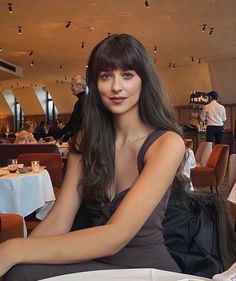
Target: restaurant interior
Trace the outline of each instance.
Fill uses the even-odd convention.
[[[186,174],[191,180],[191,192],[199,192],[218,197],[223,200],[229,222],[236,236],[236,51],[236,0],[230,0],[118,0],[69,0],[49,0],[33,1],[1,0],[0,6],[0,190],[8,190],[10,185],[18,188],[17,195],[25,194],[27,188],[34,185],[33,199],[23,197],[21,202],[10,202],[7,192],[0,194],[0,243],[10,238],[27,236],[49,212],[60,193],[60,189],[66,169],[69,152],[68,138],[63,139],[49,138],[37,143],[14,143],[18,132],[28,120],[37,128],[42,120],[52,126],[58,121],[64,126],[70,119],[76,99],[71,93],[71,79],[78,74],[86,78],[87,61],[91,51],[98,42],[112,34],[128,33],[133,35],[141,41],[152,58],[170,101],[175,109],[179,123],[182,127],[184,140],[189,152],[189,158],[186,164]],[[227,119],[224,124],[224,132],[222,144],[216,145],[206,141],[206,125],[200,118],[203,107],[209,103],[207,94],[211,91],[216,91],[219,95],[219,102],[225,107]],[[17,159],[17,173],[12,173],[9,167],[14,168],[15,163],[9,163],[9,159]],[[163,276],[159,280],[178,280]],[[42,184],[47,187],[44,193],[40,192]]]

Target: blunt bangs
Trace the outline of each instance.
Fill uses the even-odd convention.
[[[143,65],[141,52],[137,52],[137,48],[134,47],[133,44],[137,45],[136,41],[132,42],[129,37],[121,37],[114,35],[104,40],[97,50],[94,58],[92,67],[93,69],[93,77],[97,80],[98,76],[101,71],[109,71],[117,69],[126,70],[134,70],[140,77],[142,76],[141,65]]]

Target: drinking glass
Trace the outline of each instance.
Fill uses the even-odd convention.
[[[11,173],[15,173],[17,170],[18,166],[17,159],[9,159],[8,162],[8,171]]]
[[[40,171],[40,161],[31,161],[32,172],[37,173]]]

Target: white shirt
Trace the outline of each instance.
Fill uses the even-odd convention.
[[[226,112],[224,106],[220,104],[215,100],[213,100],[208,104],[204,106],[201,116],[201,119],[207,121],[207,126],[223,126],[226,119]]]

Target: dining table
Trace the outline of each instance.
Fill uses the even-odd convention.
[[[183,174],[190,179],[189,185],[189,189],[192,191],[194,191],[194,189],[193,185],[191,181],[191,168],[192,170],[195,166],[196,168],[196,161],[194,153],[192,149],[188,148],[187,149],[187,157],[184,164],[183,170]]]
[[[85,272],[62,275],[39,280],[40,281],[99,281],[156,281],[208,281],[212,279],[202,277],[190,275],[161,270],[150,268],[141,268],[137,269],[121,269],[107,270],[89,271]]]
[[[35,172],[19,173],[10,173],[5,169],[0,169],[0,213],[12,213],[19,214],[25,217],[32,213],[36,210],[36,216],[39,220],[43,220],[51,209],[55,201],[55,197],[51,180],[49,174],[47,170],[42,168],[39,172]]]

